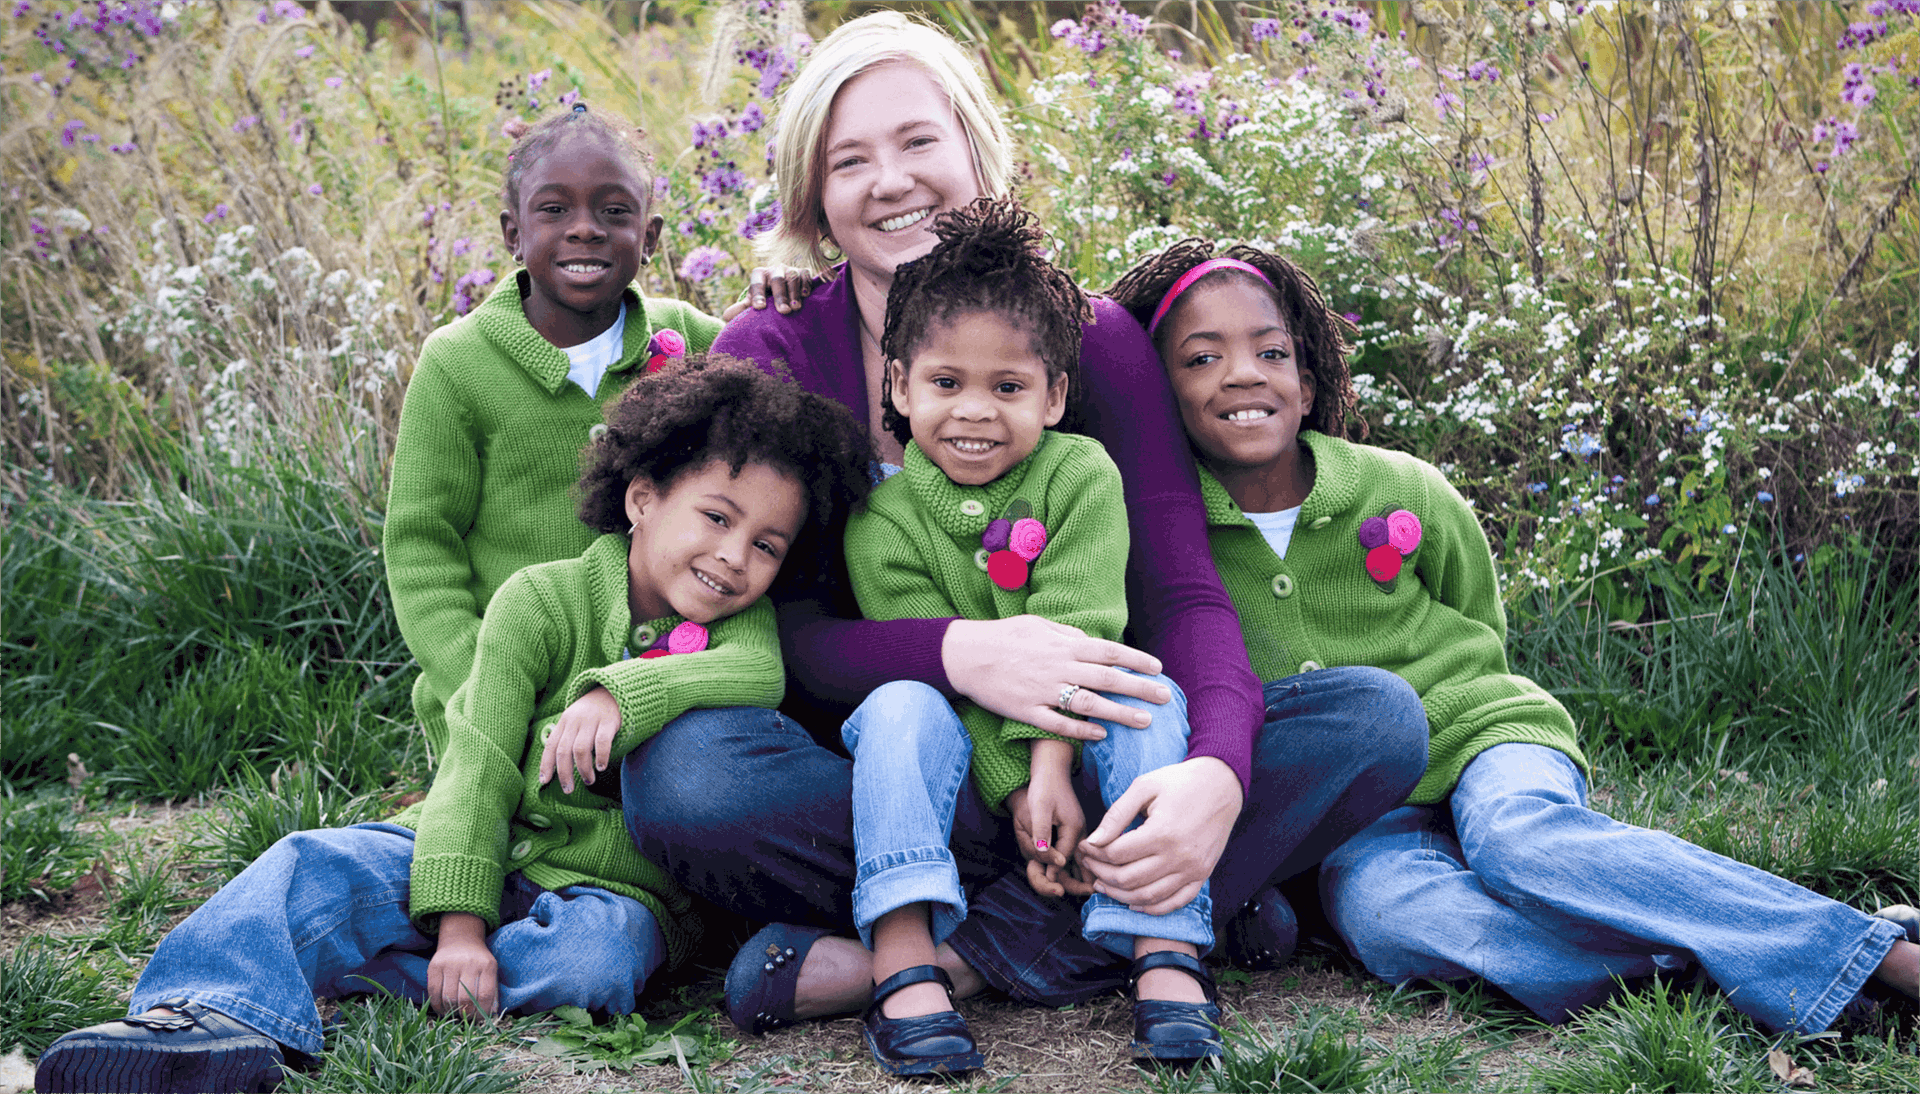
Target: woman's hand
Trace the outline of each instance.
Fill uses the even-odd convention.
[[[471,913],[447,912],[442,915],[438,943],[429,964],[427,982],[429,1001],[434,1011],[440,1014],[461,1013],[474,1018],[489,1018],[499,1012],[497,962],[487,945],[485,921]]]
[[[1108,809],[1097,828],[1080,842],[1080,858],[1095,880],[1095,890],[1138,911],[1163,916],[1196,897],[1223,852],[1243,802],[1242,788],[1232,769],[1216,757],[1202,756],[1142,774]],[[1130,832],[1127,827],[1143,812],[1146,820]]]
[[[573,793],[576,775],[581,783],[591,785],[610,760],[611,745],[621,725],[618,704],[604,687],[595,687],[566,708],[544,744],[539,769],[539,783],[544,786],[558,775],[563,792]]]
[[[1117,642],[1091,637],[1077,628],[1028,614],[995,621],[954,620],[945,632],[941,655],[949,682],[960,693],[993,713],[1072,739],[1097,741],[1106,735],[1100,726],[1065,716],[1055,705],[1065,686],[1078,685],[1069,709],[1082,717],[1144,727],[1151,721],[1147,713],[1127,708],[1097,693],[1118,693],[1161,704],[1172,699],[1168,687],[1148,678],[1162,672],[1159,659]]]
[[[771,302],[778,313],[787,314],[800,310],[804,300],[810,295],[813,285],[813,276],[802,268],[783,267],[756,267],[750,272],[748,298],[728,306],[721,315],[723,323],[731,321],[750,307],[754,310],[764,310]]]

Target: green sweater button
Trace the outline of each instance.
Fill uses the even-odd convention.
[[[1290,575],[1282,573],[1275,576],[1272,581],[1272,588],[1273,594],[1276,598],[1285,599],[1292,595],[1295,585],[1294,581]]]
[[[1316,529],[1320,529],[1325,527],[1332,522],[1331,516],[1322,516],[1315,519],[1311,524],[1311,528]]]
[[[984,547],[975,551],[974,556],[974,562],[978,569],[986,572],[989,568],[989,562],[990,554]]]
[[[511,858],[517,860],[526,857],[532,850],[532,841],[524,840],[514,846],[511,850],[510,854]]]
[[[979,516],[984,514],[985,510],[984,504],[977,499],[968,498],[960,503],[959,508],[962,513],[968,516]]]
[[[658,636],[654,629],[648,626],[643,625],[634,627],[630,636],[630,648],[637,650],[644,650],[652,646]]]

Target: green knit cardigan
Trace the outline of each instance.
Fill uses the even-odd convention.
[[[408,649],[424,670],[413,691],[414,706],[436,755],[445,747],[445,702],[469,676],[483,612],[504,580],[526,565],[579,556],[597,534],[577,519],[572,490],[580,474],[580,452],[607,409],[637,374],[653,332],[671,328],[684,335],[692,352],[706,351],[720,330],[720,322],[676,300],[643,299],[630,286],[622,353],[592,399],[568,378],[569,359],[528,324],[522,304],[528,285],[524,271],[503,281],[470,314],[429,335],[408,385],[395,444],[383,545],[394,609]]]
[[[740,613],[709,625],[710,645],[702,652],[647,659],[623,657],[683,621],[678,616],[644,622],[632,621],[628,597],[628,539],[610,534],[596,538],[581,557],[522,569],[499,588],[480,627],[473,672],[447,705],[447,737],[428,796],[393,820],[417,832],[411,876],[410,913],[423,930],[437,930],[438,914],[458,910],[482,917],[490,930],[498,926],[505,875],[516,870],[547,890],[587,883],[645,903],[659,922],[673,963],[685,956],[698,932],[686,893],[638,851],[626,829],[616,787],[619,761],[668,722],[691,709],[749,705],[775,708],[784,694],[784,675],[773,605],[764,597]],[[577,782],[572,794],[538,780],[542,745],[566,707],[595,686],[607,687],[619,704],[623,720],[611,750],[611,763],[592,786]]]
[[[1561,705],[1530,679],[1510,673],[1505,652],[1506,622],[1490,548],[1470,506],[1434,466],[1408,455],[1301,431],[1314,460],[1314,479],[1283,561],[1204,465],[1200,477],[1208,513],[1210,550],[1238,614],[1253,668],[1267,682],[1322,667],[1364,665],[1395,672],[1419,693],[1430,721],[1429,769],[1407,799],[1410,804],[1433,804],[1449,792],[1472,757],[1496,744],[1522,742],[1554,747],[1586,768],[1571,718]],[[1421,520],[1423,538],[1394,581],[1380,585],[1367,574],[1358,531],[1363,520],[1406,508]]]
[[[1124,577],[1129,539],[1120,473],[1099,443],[1083,436],[1046,432],[1030,456],[993,482],[982,486],[956,485],[910,441],[901,472],[872,492],[866,510],[851,519],[845,540],[848,567],[860,609],[868,619],[957,617],[989,621],[1028,613],[1081,628],[1089,634],[1117,640],[1126,624]],[[974,743],[973,773],[983,799],[995,810],[1030,778],[1029,739],[1053,736],[1025,723],[1001,718],[966,700],[954,704]],[[1027,584],[1011,591],[989,580],[981,538],[989,522],[1007,515],[1015,500],[1024,500],[1047,531],[1046,547],[1032,564]]]

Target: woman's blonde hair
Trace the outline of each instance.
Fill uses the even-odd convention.
[[[776,122],[775,170],[782,215],[777,227],[756,239],[756,254],[767,263],[803,267],[818,273],[838,259],[826,247],[821,159],[833,102],[840,89],[850,80],[878,64],[908,62],[925,71],[945,93],[968,140],[977,177],[985,196],[999,197],[1007,193],[1013,165],[1012,140],[978,70],[953,38],[932,25],[883,9],[842,24],[817,45],[782,99]]]

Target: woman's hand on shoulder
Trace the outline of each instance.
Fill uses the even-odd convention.
[[[991,712],[1061,736],[1081,740],[1100,740],[1106,733],[1099,725],[1069,717],[1055,704],[1070,685],[1079,688],[1070,695],[1070,712],[1080,717],[1145,727],[1149,717],[1104,697],[1101,692],[1118,693],[1161,704],[1171,700],[1170,690],[1150,678],[1162,672],[1159,659],[1118,642],[1089,636],[1080,629],[1028,614],[997,621],[956,620],[947,627],[942,646],[942,662],[953,689]]]
[[[1209,877],[1225,847],[1243,802],[1242,787],[1232,769],[1215,757],[1201,756],[1141,774],[1123,795],[1109,807],[1099,825],[1080,842],[1080,859],[1095,879],[1095,890],[1148,915],[1163,915],[1189,902]],[[1146,815],[1139,827],[1128,831],[1136,815]]]
[[[814,277],[805,270],[794,267],[754,267],[749,276],[748,298],[728,306],[722,314],[722,323],[730,322],[750,307],[754,310],[763,310],[771,303],[780,314],[788,314],[800,310],[802,304],[812,291]]]

